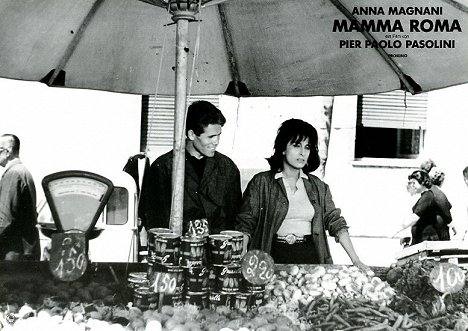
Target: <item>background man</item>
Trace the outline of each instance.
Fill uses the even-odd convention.
[[[30,173],[22,163],[19,158],[20,142],[17,136],[10,134],[5,134],[0,137],[0,165],[5,168],[4,172],[0,181],[0,259],[10,260],[29,259],[40,259],[40,246],[38,229],[36,227],[37,222],[36,203],[36,193],[34,181]]]
[[[197,101],[189,105],[186,122],[186,151],[184,191],[183,234],[187,232],[190,226],[198,226],[199,222],[193,221],[206,218],[208,222],[209,233],[217,233],[226,229],[233,229],[234,220],[241,198],[240,172],[232,160],[226,156],[216,151],[223,126],[226,120],[219,109],[207,101]],[[170,216],[173,150],[156,159],[151,166],[148,184],[147,219],[149,228],[160,227],[169,227]]]

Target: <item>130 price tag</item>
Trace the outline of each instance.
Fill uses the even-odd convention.
[[[464,286],[466,277],[464,272],[461,268],[454,264],[450,263],[441,263],[433,269],[430,274],[430,279],[431,283],[435,289],[442,293],[455,293],[461,290]]]
[[[177,286],[177,276],[174,274],[167,273],[161,272],[154,272],[150,285],[154,290],[155,293],[173,294],[176,292]]]
[[[83,275],[87,268],[86,243],[85,234],[84,233],[56,233],[51,235],[51,248],[50,253],[49,268],[53,275],[59,279],[65,281],[74,281]]]
[[[271,256],[265,252],[258,250],[251,250],[246,253],[242,259],[241,265],[244,278],[252,284],[257,285],[264,285],[270,281],[274,274],[274,262]]]

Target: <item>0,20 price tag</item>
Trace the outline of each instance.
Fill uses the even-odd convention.
[[[461,268],[454,264],[450,263],[440,263],[431,271],[430,276],[430,281],[433,287],[437,290],[442,293],[455,293],[461,290],[464,286],[466,277],[464,272]]]
[[[167,273],[163,272],[154,272],[153,276],[150,284],[152,289],[153,288],[155,293],[173,294],[176,292],[177,284],[177,276],[174,274]]]
[[[267,253],[263,251],[259,250],[253,250],[246,253],[242,259],[241,265],[244,278],[252,284],[257,285],[263,285],[269,282],[272,278],[274,274],[274,262],[272,257]]]

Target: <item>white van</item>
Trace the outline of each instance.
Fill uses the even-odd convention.
[[[95,227],[103,229],[100,235],[96,238],[89,241],[89,258],[91,262],[138,262],[138,249],[139,245],[138,222],[138,200],[136,184],[134,180],[128,173],[123,171],[115,173],[102,175],[112,181],[114,188],[108,202],[96,223]],[[54,224],[48,204],[44,198],[38,205],[38,224]],[[50,239],[40,232],[41,246],[41,252],[49,245]],[[41,259],[45,259],[44,254]]]

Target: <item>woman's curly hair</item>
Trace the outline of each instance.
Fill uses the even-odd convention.
[[[431,159],[427,159],[427,160],[422,162],[420,166],[420,168],[428,173],[430,178],[433,185],[441,186],[444,181],[445,177],[445,173],[439,168],[437,166],[435,162]]]
[[[432,183],[429,175],[425,170],[419,169],[421,170],[416,170],[411,173],[408,177],[408,180],[414,179],[420,184],[426,187],[426,188],[430,188],[432,185]]]
[[[434,167],[436,167],[436,163],[431,159],[427,159],[421,163],[420,168],[428,173],[430,173],[431,169]]]
[[[430,171],[429,174],[431,181],[433,185],[441,186],[444,181],[445,177],[445,173],[437,167],[433,167]]]
[[[287,144],[290,142],[295,143],[300,142],[308,138],[311,147],[309,157],[306,165],[302,170],[306,173],[311,172],[316,170],[320,164],[320,158],[318,152],[318,135],[316,129],[310,124],[302,120],[293,118],[283,122],[278,130],[274,145],[274,154],[269,158],[267,158],[271,171],[278,172],[283,171],[283,161],[284,157],[283,153],[286,149]]]

